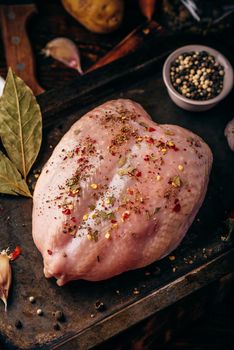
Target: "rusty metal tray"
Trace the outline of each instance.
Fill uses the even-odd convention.
[[[198,215],[184,240],[177,250],[173,253],[175,260],[171,261],[168,257],[145,268],[127,273],[109,280],[95,283],[80,281],[75,281],[61,288],[57,287],[54,279],[46,280],[43,275],[42,258],[33,243],[31,235],[31,215],[32,203],[29,199],[0,196],[0,248],[22,246],[22,255],[13,264],[13,285],[10,294],[8,312],[4,314],[2,303],[0,315],[0,348],[13,349],[56,349],[73,350],[90,349],[172,304],[226,274],[234,270],[234,250],[232,240],[222,241],[223,230],[222,224],[230,209],[234,207],[234,183],[233,179],[234,157],[227,145],[223,132],[226,124],[233,116],[233,92],[220,104],[209,112],[195,114],[183,111],[175,106],[169,98],[162,81],[161,70],[163,61],[171,49],[186,43],[197,42],[198,38],[167,39],[160,49],[146,49],[90,74],[66,86],[60,90],[49,92],[39,97],[44,119],[44,131],[43,146],[37,163],[33,170],[39,169],[49,157],[54,147],[72,123],[87,111],[106,100],[121,97],[134,99],[143,105],[155,121],[162,123],[174,123],[190,129],[205,139],[214,153],[214,163],[206,199]],[[229,54],[229,47],[212,38],[200,40],[198,41],[209,44],[223,51],[233,63],[234,57]],[[61,330],[54,330],[53,325],[55,321],[53,314],[57,310],[63,310],[67,320],[61,323]],[[101,300],[107,306],[103,312],[96,312],[94,305],[97,300]],[[23,324],[22,330],[16,330],[15,323],[19,318]],[[27,300],[30,295],[36,296],[36,303],[32,304]],[[40,317],[35,313],[38,308],[43,309],[44,315]],[[32,173],[31,180],[35,181]]]

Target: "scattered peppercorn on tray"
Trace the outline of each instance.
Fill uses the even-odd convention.
[[[162,65],[170,50],[176,48],[174,41],[164,54],[158,50],[144,50],[101,69],[65,86],[62,90],[48,92],[38,98],[44,118],[44,131],[43,144],[38,161],[31,174],[30,179],[33,188],[42,167],[63,135],[76,120],[89,110],[107,100],[120,97],[132,99],[142,104],[156,122],[180,125],[191,130],[201,136],[211,147],[214,157],[214,162],[206,198],[193,224],[182,243],[171,255],[143,269],[132,271],[106,281],[98,282],[75,281],[59,288],[53,279],[45,280],[41,255],[34,245],[31,234],[31,219],[32,201],[29,199],[0,196],[0,248],[20,246],[23,254],[13,263],[13,284],[9,298],[8,311],[4,313],[4,305],[0,303],[0,340],[1,348],[18,349],[55,349],[72,350],[89,349],[99,344],[174,303],[224,275],[234,270],[234,254],[233,243],[228,231],[228,222],[225,223],[234,207],[233,199],[234,187],[233,175],[234,157],[224,137],[224,128],[228,121],[233,118],[233,92],[221,103],[211,111],[195,114],[184,111],[175,106],[167,94],[162,78]],[[214,41],[213,45],[216,49],[218,44]],[[191,42],[186,39],[182,44]],[[234,57],[227,56],[233,62]],[[179,40],[175,43],[179,46]],[[206,43],[212,46],[212,42]]]

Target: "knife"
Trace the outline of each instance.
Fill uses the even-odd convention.
[[[141,47],[146,40],[150,38],[155,37],[155,35],[161,36],[165,35],[165,31],[163,27],[153,20],[152,21],[148,21],[140,25],[131,32],[119,43],[106,54],[84,72],[87,73],[99,68],[116,60],[129,54],[134,52]]]
[[[35,73],[35,62],[31,46],[27,34],[27,24],[32,15],[36,14],[37,12],[36,6],[28,0],[14,0],[16,1],[9,0],[1,1],[0,2],[0,12],[1,28],[5,52],[6,59],[8,67],[11,67],[16,74],[22,78],[27,85],[31,88],[36,96],[45,91],[44,90],[37,81]]]

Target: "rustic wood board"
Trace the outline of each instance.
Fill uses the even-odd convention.
[[[207,195],[204,203],[195,221],[181,245],[174,253],[176,260],[171,262],[168,257],[143,269],[126,273],[106,281],[95,283],[80,281],[73,282],[61,288],[57,287],[55,280],[46,280],[43,275],[41,257],[33,243],[31,235],[31,215],[32,203],[29,199],[0,196],[0,248],[13,247],[18,244],[22,247],[23,252],[21,257],[13,263],[14,275],[13,286],[10,294],[8,313],[0,312],[0,340],[8,349],[88,349],[98,344],[168,306],[226,274],[234,270],[233,241],[221,241],[222,223],[230,209],[234,207],[233,199],[234,187],[233,175],[234,163],[233,154],[228,147],[223,132],[225,125],[232,116],[234,92],[224,101],[212,110],[205,113],[194,114],[180,110],[169,99],[161,77],[161,60],[155,59],[151,51],[149,58],[145,52],[139,55],[130,57],[72,83],[62,90],[49,93],[39,98],[47,128],[44,133],[43,146],[35,169],[40,169],[52,152],[53,148],[76,119],[95,106],[109,99],[121,97],[134,99],[142,104],[156,122],[177,124],[190,129],[200,135],[210,146],[214,154],[214,163]],[[67,321],[61,324],[61,330],[57,331],[53,330],[54,318],[52,313],[57,310],[63,310]],[[106,310],[100,314],[95,311],[94,304],[98,299],[106,304]],[[22,320],[23,326],[22,330],[17,330],[14,325],[16,319]],[[35,304],[30,304],[27,298],[33,294],[37,300]],[[36,315],[37,308],[43,308],[44,316],[40,317]],[[141,292],[134,296],[134,288]]]

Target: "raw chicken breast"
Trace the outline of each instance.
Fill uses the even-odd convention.
[[[75,123],[58,144],[38,179],[34,194],[33,223],[33,239],[44,258],[44,272],[46,277],[55,277],[60,286],[71,280],[82,279],[94,281],[106,279],[128,270],[143,267],[168,254],[178,246],[190,226],[202,203],[206,192],[212,161],[212,154],[208,146],[201,138],[189,131],[178,126],[156,124],[139,104],[129,100],[120,99],[105,103],[88,113]]]

